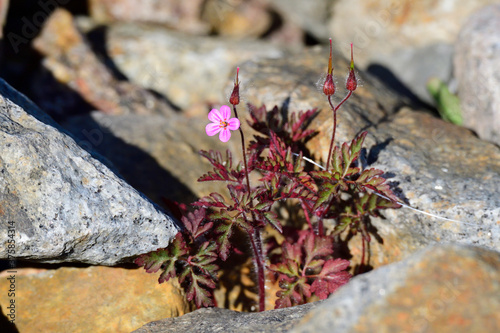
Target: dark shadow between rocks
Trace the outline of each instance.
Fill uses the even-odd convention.
[[[155,203],[164,207],[164,202],[163,198],[179,202],[191,202],[197,199],[196,195],[169,172],[162,167],[155,159],[141,149],[137,147],[127,143],[93,120],[89,114],[78,118],[78,121],[69,126],[69,123],[65,124],[67,130],[71,133],[75,140],[81,147],[114,171],[123,179],[137,190],[143,193]]]
[[[32,40],[38,36],[43,24],[56,8],[63,8],[69,11],[75,15],[84,15],[88,16],[89,5],[87,0],[75,1],[63,1],[51,0],[44,1],[22,0],[17,0],[8,2],[8,10],[7,15],[3,29],[4,32],[2,42],[0,76],[22,92],[27,93],[30,89],[31,79],[33,72],[36,68],[39,61],[38,55],[31,46]]]
[[[253,312],[258,308],[257,301],[257,288],[255,284],[256,278],[253,269],[253,264],[249,247],[244,249],[241,245],[238,249],[244,251],[241,253],[232,253],[229,257],[227,261],[219,261],[220,268],[219,283],[219,289],[224,290],[223,304],[217,304],[218,307],[222,307],[227,309],[232,308],[239,308],[244,312]],[[239,230],[232,236],[234,244],[249,244],[248,237]]]
[[[366,71],[371,75],[379,79],[382,84],[402,98],[407,99],[409,103],[409,107],[417,109],[425,109],[432,110],[434,115],[439,116],[435,108],[422,100],[412,92],[410,88],[406,86],[403,82],[398,79],[391,70],[384,66],[380,64],[375,63],[369,65]]]
[[[19,331],[16,326],[15,324],[10,321],[11,319],[7,317],[4,313],[8,313],[8,310],[5,305],[1,305],[0,324],[0,331],[4,333],[19,333]],[[18,315],[17,313],[16,316]]]

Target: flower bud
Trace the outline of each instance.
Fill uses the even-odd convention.
[[[330,53],[328,67],[328,71],[326,79],[323,86],[323,91],[326,96],[330,96],[334,95],[336,89],[332,74],[333,73],[332,56],[332,41],[330,37]]]
[[[237,72],[233,90],[229,100],[230,104],[234,105],[238,105],[240,101],[239,92],[239,83],[238,79],[239,67],[237,67]]]
[[[334,95],[336,88],[335,89],[335,84],[333,80],[333,78],[331,74],[328,74],[324,83],[323,87],[323,91],[326,96],[330,96]]]
[[[349,74],[346,81],[346,89],[352,92],[353,91],[357,88],[357,80],[354,71],[353,51],[353,45],[351,42],[351,61]]]

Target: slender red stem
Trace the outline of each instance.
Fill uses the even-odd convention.
[[[352,91],[349,91],[347,95],[344,98],[337,106],[335,111],[337,111],[344,102],[348,100],[346,99],[349,99],[352,94]]]
[[[265,272],[264,257],[262,248],[262,244],[260,232],[258,228],[254,227],[251,231],[249,229],[248,234],[252,247],[253,255],[253,259],[255,260],[257,271],[258,286],[259,302],[259,312],[265,311]],[[243,132],[240,125],[239,131],[241,137],[243,158],[245,171],[245,175],[247,184],[248,192],[248,198],[250,207],[253,208],[253,202],[251,196],[251,192],[246,155],[245,150],[245,141]],[[235,117],[239,119],[236,107],[233,103],[233,110],[235,114]],[[255,222],[255,217],[252,210],[252,218]]]
[[[310,219],[308,211],[309,211],[308,208],[303,200],[300,200],[300,203],[302,208],[304,212],[305,217],[311,231],[313,231],[314,230],[311,222]]]
[[[329,150],[325,171],[328,171],[330,164],[331,156],[333,148],[334,140],[335,140],[336,128],[336,107],[332,104],[331,97],[332,96],[328,96],[328,101],[333,112],[334,123],[333,127],[333,131],[329,148]]]
[[[257,270],[258,287],[259,301],[259,312],[265,311],[265,276],[264,257],[262,251],[262,244],[261,237],[259,229],[255,228],[253,232],[249,232],[249,236],[252,247],[253,252]]]
[[[245,170],[245,174],[247,185],[248,192],[250,205],[253,206],[251,198],[250,183],[248,173],[248,168],[245,150],[245,141],[243,132],[240,124],[239,130],[241,138],[242,146],[242,151],[244,163]],[[233,110],[235,114],[236,118],[240,119],[239,118],[237,112],[236,106],[234,104],[233,106]],[[241,120],[240,123],[241,125]]]
[[[331,100],[331,96],[328,96],[328,101],[333,112],[333,119],[334,123],[332,136],[330,144],[328,156],[326,165],[325,170],[328,171],[329,169],[331,157],[332,152],[335,139],[336,130],[337,122],[336,113],[340,106],[349,99],[352,94],[352,91],[349,91],[347,95],[341,101],[337,106],[334,106]]]

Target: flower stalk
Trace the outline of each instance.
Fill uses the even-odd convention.
[[[331,98],[335,92],[335,86],[333,80],[332,49],[332,40],[330,37],[330,52],[327,77],[323,86],[323,91],[327,98],[331,109],[333,113],[333,129],[328,155],[326,166],[326,171],[328,171],[330,166],[331,156],[335,139],[336,130],[337,122],[337,111],[341,106],[345,102],[349,99],[354,91],[357,87],[357,81],[354,70],[353,51],[353,45],[351,42],[351,61],[350,65],[349,72],[346,82],[346,89],[348,92],[346,96],[340,101],[338,105],[334,105]]]
[[[265,264],[262,244],[260,231],[258,227],[254,226],[253,230],[249,230],[248,234],[252,248],[253,254],[253,259],[254,259],[257,271],[258,286],[259,304],[259,311],[261,312],[265,310]],[[243,159],[248,192],[248,200],[250,207],[252,210],[252,220],[255,221],[255,217],[253,211],[253,203],[251,195],[251,190],[248,172],[248,168],[245,147],[245,141],[243,132],[240,125],[239,130],[241,138]],[[239,67],[237,67],[237,71],[233,89],[229,101],[233,106],[233,110],[237,119],[239,119],[236,107],[240,102],[239,89],[239,82],[238,77],[239,71]]]

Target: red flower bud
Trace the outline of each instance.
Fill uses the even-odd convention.
[[[352,92],[353,91],[357,88],[357,80],[354,71],[353,51],[353,45],[351,42],[351,60],[350,69],[348,77],[346,81],[346,89]]]
[[[239,83],[238,79],[239,67],[237,67],[237,72],[233,90],[229,100],[230,104],[234,105],[238,105],[240,101],[239,92]]]
[[[336,89],[332,74],[333,73],[332,56],[332,41],[330,37],[330,53],[328,67],[328,71],[326,79],[323,86],[323,91],[326,96],[330,96],[334,95]]]
[[[335,89],[335,84],[333,80],[333,78],[331,74],[328,74],[324,83],[323,87],[323,91],[326,96],[329,96],[334,95],[336,88]]]

